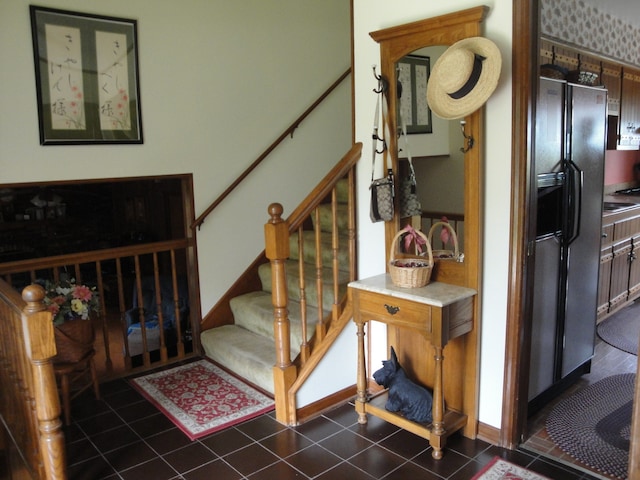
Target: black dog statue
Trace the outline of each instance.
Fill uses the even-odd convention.
[[[373,374],[374,381],[388,390],[388,399],[385,406],[386,410],[393,412],[398,412],[408,419],[420,423],[427,423],[432,421],[432,408],[433,398],[431,393],[425,388],[413,382],[407,377],[405,372],[399,364],[393,347],[391,347],[391,359],[382,361],[383,367]]]

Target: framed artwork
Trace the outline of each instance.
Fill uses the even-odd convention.
[[[407,130],[407,134],[419,134],[432,133],[432,113],[427,104],[426,95],[427,83],[430,73],[430,57],[422,56],[409,55],[404,57],[397,62],[397,77],[401,87],[401,92],[398,104],[398,118],[404,120]],[[400,121],[397,127],[401,127]]]
[[[40,7],[30,6],[37,94],[40,140],[40,145],[134,143],[143,143],[140,111],[137,36],[137,21],[93,15]]]

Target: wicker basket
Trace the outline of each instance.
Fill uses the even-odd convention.
[[[95,336],[91,320],[75,319],[68,320],[61,324],[54,327],[54,335],[57,354],[53,359],[54,363],[76,363],[82,359],[93,350],[93,345]]]
[[[390,256],[389,271],[392,281],[396,286],[406,288],[417,288],[425,286],[429,283],[433,267],[433,256],[429,240],[423,233],[418,230],[415,231],[425,240],[428,257],[420,256],[408,256],[398,259],[395,258],[398,238],[407,231],[402,230],[396,234],[391,244],[390,251]]]
[[[452,260],[457,261],[460,257],[458,240],[456,232],[450,224],[446,222],[435,222],[431,227],[428,234],[428,240],[431,244],[434,232],[437,227],[447,228],[449,230],[451,237],[453,241],[453,250],[439,250],[433,249],[432,253],[435,260]]]

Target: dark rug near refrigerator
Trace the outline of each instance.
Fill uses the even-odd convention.
[[[607,475],[619,478],[627,478],[631,420],[634,394],[635,374],[628,373],[607,377],[582,389],[575,394],[561,401],[552,411],[546,421],[546,428],[550,438],[564,451],[577,460]]]
[[[605,320],[598,325],[597,330],[598,336],[607,343],[619,349],[631,354],[638,355],[638,344],[640,336],[640,300],[621,310]]]

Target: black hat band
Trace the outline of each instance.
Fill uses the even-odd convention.
[[[472,71],[467,81],[460,89],[455,92],[447,94],[452,98],[458,100],[469,94],[476,86],[480,78],[482,71],[482,62],[487,58],[478,54],[474,54],[474,62]]]

